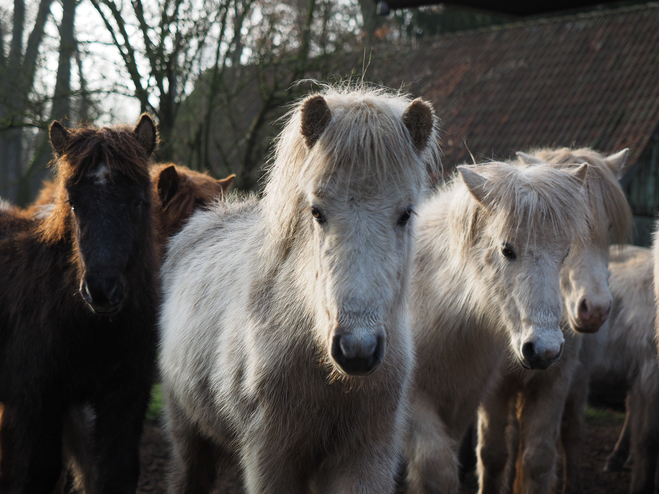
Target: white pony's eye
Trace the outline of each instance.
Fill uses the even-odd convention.
[[[515,251],[511,245],[507,243],[506,243],[501,247],[501,252],[504,257],[509,260],[515,260],[517,256]]]
[[[411,217],[414,212],[413,207],[410,205],[406,207],[406,208],[399,218],[397,222],[398,226],[404,227],[408,224]]]
[[[571,248],[570,246],[567,250],[566,254],[565,255],[562,260],[562,264],[563,263],[570,253],[571,249]]]
[[[324,216],[320,210],[314,205],[312,205],[311,208],[311,213],[314,218],[319,224],[323,224],[326,221]]]

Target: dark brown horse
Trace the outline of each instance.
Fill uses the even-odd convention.
[[[154,194],[158,201],[157,208],[160,222],[163,233],[168,236],[180,231],[186,221],[195,211],[206,207],[214,200],[226,194],[233,182],[235,175],[231,175],[223,179],[216,179],[205,173],[196,172],[184,166],[166,163],[155,165],[151,171],[151,175],[154,186]]]
[[[95,414],[93,451],[97,492],[135,492],[139,472],[138,445],[154,372],[156,337],[155,321],[158,299],[157,271],[159,254],[153,215],[149,159],[157,141],[155,127],[150,117],[143,115],[136,127],[86,128],[67,130],[55,121],[50,130],[51,142],[58,158],[53,205],[36,215],[6,207],[0,215],[0,400],[4,405],[1,430],[0,493],[51,492],[62,471],[62,426],[67,411],[73,406],[89,403]]]

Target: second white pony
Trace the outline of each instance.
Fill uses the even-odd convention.
[[[478,406],[497,382],[502,367],[511,352],[519,366],[544,370],[560,357],[564,338],[559,325],[561,317],[560,268],[576,236],[587,235],[587,206],[581,189],[587,166],[564,171],[541,165],[524,169],[505,163],[489,163],[481,166],[459,167],[460,176],[426,202],[420,210],[414,275],[410,301],[411,321],[418,352],[418,363],[412,397],[412,418],[405,445],[408,468],[407,482],[410,493],[432,492],[453,493],[458,491],[457,446],[467,428],[475,419]]]
[[[306,99],[293,109],[278,143],[262,201],[222,202],[214,210],[194,215],[184,230],[172,240],[163,270],[164,290],[161,369],[169,430],[174,444],[174,465],[170,490],[174,493],[210,492],[218,469],[237,460],[241,467],[247,493],[304,493],[314,485],[322,493],[384,493],[392,491],[413,363],[413,347],[405,310],[412,256],[414,216],[428,176],[438,159],[433,109],[425,102],[368,90],[347,91],[329,90]]]

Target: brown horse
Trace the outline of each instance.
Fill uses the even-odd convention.
[[[223,179],[215,179],[207,174],[194,171],[184,166],[167,163],[155,165],[150,171],[154,189],[154,194],[158,200],[157,209],[161,227],[164,234],[169,236],[179,231],[194,211],[208,206],[216,199],[225,195],[231,186],[235,177],[233,174]]]
[[[94,450],[98,492],[134,492],[139,474],[138,444],[153,377],[156,339],[155,319],[159,296],[157,280],[158,251],[148,159],[157,144],[155,125],[145,114],[134,129],[124,126],[98,129],[91,127],[68,130],[55,121],[50,130],[51,142],[57,156],[52,205],[36,213],[3,207],[0,223],[3,233],[0,244],[0,400],[3,404],[1,439],[3,452],[0,462],[0,492],[51,492],[62,470],[62,432],[65,415],[72,406],[88,403],[96,415]]]

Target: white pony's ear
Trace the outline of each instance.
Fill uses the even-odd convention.
[[[310,96],[302,105],[301,110],[301,132],[305,140],[306,145],[310,149],[314,146],[331,120],[332,116],[331,111],[324,98],[320,95]]]
[[[583,184],[584,183],[589,167],[588,163],[583,162],[578,168],[572,170],[568,172],[572,174]]]
[[[485,207],[488,208],[488,180],[484,177],[466,166],[458,166],[457,168],[461,176],[469,191],[475,199]]]
[[[619,180],[622,176],[622,172],[626,165],[629,153],[629,148],[626,148],[616,153],[608,156],[603,160]]]
[[[410,134],[413,143],[418,152],[421,153],[427,145],[433,128],[433,108],[431,104],[417,97],[405,110],[402,117],[404,123]]]
[[[545,163],[544,161],[532,155],[522,152],[519,151],[515,153],[522,163],[528,165],[541,164]]]

